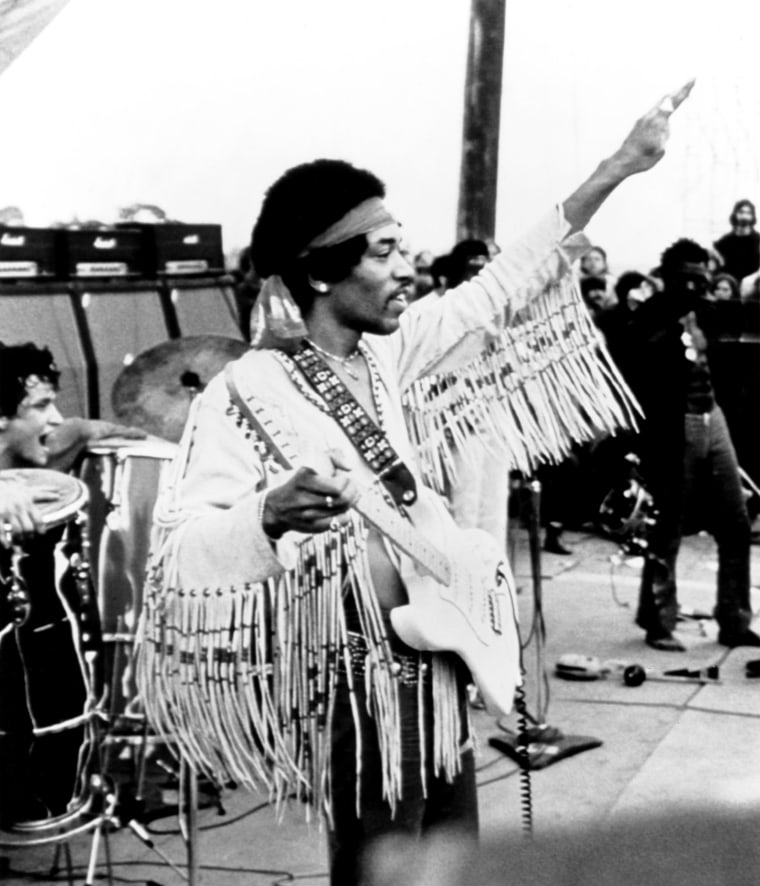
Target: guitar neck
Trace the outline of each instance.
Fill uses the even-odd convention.
[[[375,481],[375,486],[362,488],[354,507],[367,521],[385,536],[400,550],[411,558],[436,580],[446,585],[450,584],[451,568],[449,558],[432,544],[385,501]],[[242,410],[278,462],[287,469],[293,469],[299,462],[298,454],[286,438],[269,418],[260,404],[244,400],[235,387],[231,363],[227,371],[228,385],[234,401]]]
[[[387,504],[379,490],[374,487],[363,487],[360,492],[360,497],[354,504],[355,509],[372,525],[385,536],[400,550],[409,556],[429,574],[442,584],[449,585],[451,580],[451,570],[449,558],[421,534],[413,525],[408,522],[396,511]]]

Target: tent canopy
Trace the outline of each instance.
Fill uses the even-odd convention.
[[[52,20],[68,2],[68,0],[0,0],[0,75],[9,66]]]

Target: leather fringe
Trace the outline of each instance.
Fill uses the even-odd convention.
[[[581,298],[575,281],[568,275],[523,307],[497,341],[462,370],[423,377],[404,392],[404,404],[409,432],[419,452],[425,481],[442,494],[457,477],[455,454],[462,454],[466,463],[468,449],[474,439],[504,454],[511,468],[530,475],[541,462],[557,463],[569,454],[572,444],[586,442],[627,428],[636,429],[641,410],[610,355]]]
[[[169,747],[195,770],[222,785],[232,780],[254,791],[265,791],[279,810],[293,796],[330,817],[330,740],[338,671],[347,673],[357,737],[356,777],[358,806],[362,756],[354,680],[365,679],[369,711],[375,720],[381,753],[384,796],[393,810],[401,796],[401,744],[397,669],[370,579],[366,551],[367,527],[358,515],[341,529],[305,538],[299,547],[297,567],[276,580],[241,587],[191,588],[178,586],[176,560],[182,533],[182,514],[173,510],[173,520],[155,526],[137,642],[136,677],[139,698],[154,732],[167,738]],[[459,771],[460,738],[463,733],[456,677],[444,655],[433,656],[435,768],[451,778]],[[344,605],[348,598],[357,612],[367,649],[363,678],[352,674]],[[181,456],[174,466],[178,476],[183,467]],[[421,752],[425,754],[425,733],[421,732]]]

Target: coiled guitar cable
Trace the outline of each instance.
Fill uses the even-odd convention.
[[[518,735],[516,748],[520,770],[520,801],[522,830],[525,837],[529,839],[533,837],[533,805],[529,747],[530,741],[528,729],[529,716],[526,703],[526,695],[523,682],[515,691],[515,707],[518,714]],[[521,668],[523,678],[526,672]]]
[[[523,680],[515,692],[515,708],[517,712],[518,732],[516,747],[516,756],[520,771],[520,799],[522,830],[525,837],[531,839],[533,835],[533,804],[531,772],[529,720],[532,720],[527,707],[525,687],[526,672],[523,661],[523,654],[532,639],[536,644],[538,675],[538,696],[539,718],[543,723],[544,711],[541,680],[546,671],[543,667],[543,647],[545,636],[545,626],[543,618],[541,582],[540,527],[540,511],[541,483],[534,478],[529,482],[530,500],[529,529],[531,561],[534,590],[534,618],[528,638],[520,645],[520,669]]]

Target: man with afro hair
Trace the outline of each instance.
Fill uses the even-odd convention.
[[[253,231],[250,259],[263,284],[252,315],[252,349],[209,384],[194,404],[175,465],[174,479],[158,498],[153,537],[156,571],[146,607],[145,641],[138,661],[138,679],[154,728],[172,731],[183,754],[204,772],[268,789],[279,800],[294,791],[325,813],[332,886],[364,882],[363,860],[374,841],[395,832],[420,837],[440,827],[473,840],[478,828],[474,757],[466,688],[471,678],[456,645],[437,647],[425,638],[438,627],[445,588],[429,596],[429,611],[414,596],[428,541],[459,565],[479,561],[480,549],[464,544],[441,495],[425,482],[403,396],[418,379],[456,372],[481,356],[522,309],[567,278],[571,262],[589,246],[580,231],[615,188],[630,176],[651,168],[664,154],[670,116],[691,90],[691,83],[641,117],[617,151],[541,223],[455,290],[410,304],[415,272],[405,257],[401,227],[384,204],[385,188],[376,175],[339,160],[321,159],[290,169],[269,188]],[[502,562],[498,602],[483,588],[508,648],[497,676],[509,709],[520,674],[512,579]],[[250,674],[256,685],[234,698],[208,679],[202,661]],[[225,648],[207,648],[190,662],[193,644],[211,642],[222,630]],[[188,627],[205,624],[200,636]]]

